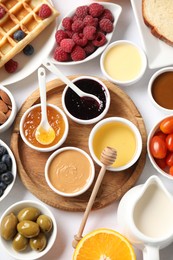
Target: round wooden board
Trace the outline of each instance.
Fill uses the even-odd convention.
[[[93,186],[85,193],[77,197],[70,198],[59,196],[50,189],[47,184],[44,177],[44,167],[47,159],[51,153],[43,153],[35,151],[28,147],[21,139],[19,131],[19,125],[21,117],[28,108],[35,104],[40,102],[39,91],[37,88],[27,99],[17,114],[11,139],[11,148],[15,156],[18,168],[18,172],[23,183],[27,189],[44,202],[56,208],[59,208],[63,210],[74,211],[84,211],[90,196]],[[144,122],[138,110],[128,95],[115,85],[105,80],[101,79],[106,85],[109,88],[111,97],[111,103],[110,108],[106,117],[114,116],[118,116],[126,118],[133,122],[138,128],[141,134],[143,143],[143,147],[141,155],[138,161],[133,166],[126,170],[119,172],[113,172],[107,171],[103,180],[93,207],[93,209],[99,209],[121,198],[137,181],[144,167],[146,158],[146,141],[147,137]],[[73,122],[69,119],[69,134],[67,139],[63,146],[75,146],[81,148],[89,153],[88,144],[88,137],[93,125],[80,125]],[[61,80],[57,79],[47,83],[47,98],[48,102],[56,105],[62,108],[61,101],[61,95],[65,85]],[[100,167],[95,164],[96,176],[97,177]],[[71,76],[68,78],[73,79],[78,76]]]

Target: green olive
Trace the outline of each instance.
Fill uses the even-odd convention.
[[[46,247],[47,241],[46,237],[44,233],[40,232],[38,236],[33,238],[31,238],[29,244],[30,242],[30,246],[33,250],[40,251],[41,251]]]
[[[41,213],[39,212],[41,211],[34,207],[27,207],[25,208],[24,208],[19,212],[17,216],[19,221],[19,222],[25,220],[36,221],[36,220]]]
[[[41,230],[41,231],[46,233],[50,231],[52,228],[52,224],[53,226],[51,218],[45,215],[41,215],[37,218],[37,222]]]
[[[17,251],[23,251],[27,248],[29,241],[30,240],[19,233],[17,233],[13,240],[12,244],[13,248]]]
[[[19,222],[17,226],[17,229],[20,234],[28,238],[30,238],[34,237],[38,235],[40,231],[39,225],[36,223],[32,221],[26,220],[22,220],[24,221]]]
[[[9,240],[13,238],[17,232],[17,228],[18,220],[16,216],[15,217],[14,213],[10,213],[10,214],[6,216],[2,219],[1,226],[1,235],[5,240]]]

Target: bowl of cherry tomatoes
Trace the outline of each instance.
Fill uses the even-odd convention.
[[[173,180],[173,115],[170,115],[165,117],[156,124],[151,130],[148,136],[147,146],[148,154],[150,160],[155,169],[164,176],[168,178]]]

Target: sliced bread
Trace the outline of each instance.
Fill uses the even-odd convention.
[[[151,33],[155,36],[164,41],[168,44],[172,46],[173,46],[173,0],[142,0],[142,13],[145,24],[151,29]]]

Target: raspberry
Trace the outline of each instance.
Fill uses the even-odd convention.
[[[84,18],[88,13],[89,7],[86,5],[85,6],[81,6],[77,7],[76,12],[75,10],[75,14],[77,17]]]
[[[2,19],[6,13],[5,9],[1,6],[0,7],[0,19]]]
[[[83,21],[83,18],[81,18],[76,15],[72,16],[73,23],[75,20],[79,20]]]
[[[62,26],[67,30],[71,30],[71,26],[73,21],[71,17],[65,17],[62,21]]]
[[[72,50],[75,45],[75,42],[71,39],[63,39],[60,44],[60,46],[65,52],[70,53],[71,53]]]
[[[100,18],[101,19],[105,19],[103,18],[109,19],[112,23],[114,20],[114,18],[112,12],[108,9],[104,9],[104,11]]]
[[[103,5],[102,5],[98,3],[93,3],[89,5],[89,14],[94,17],[98,17],[103,13],[104,9]]]
[[[55,37],[57,44],[61,44],[59,43],[64,39],[68,38],[68,34],[63,30],[57,30],[56,35],[55,33]]]
[[[71,39],[73,35],[75,32],[74,32],[70,30],[67,30],[65,31],[68,36],[69,37],[66,37]]]
[[[73,61],[77,61],[82,60],[86,58],[86,54],[83,48],[77,45],[76,45],[73,50],[71,54],[71,57]]]
[[[17,70],[18,66],[18,62],[15,61],[11,59],[11,60],[8,61],[4,66],[5,66],[5,70],[9,73],[13,73]]]
[[[57,47],[54,52],[54,59],[61,62],[68,61],[69,59],[69,54],[64,51],[61,47]]]
[[[72,31],[77,32],[82,31],[82,30],[84,26],[83,21],[82,21],[78,19],[76,20],[72,23]]]
[[[89,42],[84,48],[85,51],[87,55],[89,55],[93,53],[95,51],[96,47],[94,46],[92,42]]]
[[[98,23],[98,18],[94,18],[90,15],[88,15],[83,19],[84,25],[85,26],[90,25],[96,27],[97,27]]]
[[[101,19],[99,23],[100,29],[105,32],[108,33],[112,32],[113,30],[113,26],[112,22],[108,19],[104,18],[105,19]]]
[[[78,45],[83,47],[84,46],[87,44],[88,40],[84,37],[83,33],[74,33],[73,37],[72,38],[74,42]]]
[[[103,46],[106,42],[107,41],[105,36],[102,32],[98,32],[95,39],[92,41],[93,45],[97,47]]]
[[[86,26],[85,28],[84,26],[83,32],[84,36],[89,40],[94,40],[96,36],[96,28],[93,26]]]
[[[46,4],[43,4],[40,9],[38,14],[40,18],[44,19],[49,17],[50,15],[51,17],[52,12],[51,8]]]

